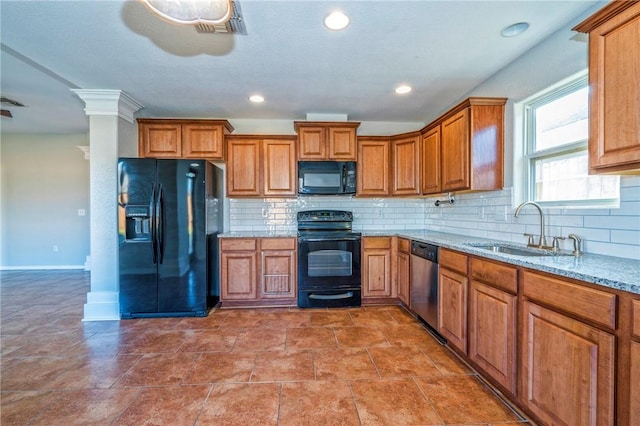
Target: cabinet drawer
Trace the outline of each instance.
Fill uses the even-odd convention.
[[[463,274],[463,275],[467,275],[468,268],[467,267],[467,256],[463,254],[447,250],[448,249],[440,249],[439,254],[439,260],[440,266],[448,268],[459,272]]]
[[[490,285],[507,291],[513,294],[517,294],[517,269],[506,265],[481,259],[473,258],[472,257],[470,266],[471,268],[471,277]]]
[[[399,238],[398,241],[398,250],[402,252],[409,253],[410,251],[410,241],[406,239],[402,238]]]
[[[391,249],[391,237],[367,237],[362,239],[364,249]]]
[[[616,329],[616,295],[593,289],[558,279],[542,275],[528,271],[524,271],[523,288],[523,293],[525,297],[565,311],[604,326],[612,329]]]
[[[257,239],[230,238],[220,240],[221,246],[221,251],[253,251],[257,250]]]
[[[635,337],[640,339],[640,300],[633,300],[632,302],[633,320],[632,333]]]
[[[261,250],[294,250],[296,247],[296,238],[265,238],[261,240]]]

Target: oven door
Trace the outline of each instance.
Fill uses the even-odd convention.
[[[300,238],[298,249],[298,287],[302,290],[335,290],[343,288],[360,288],[361,280],[360,249],[360,237],[346,237],[333,239],[317,238]]]

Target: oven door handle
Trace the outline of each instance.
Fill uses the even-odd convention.
[[[329,242],[350,241],[358,241],[362,238],[358,237],[343,237],[332,239],[334,238],[322,238],[324,237],[312,238],[314,237],[309,238],[305,237],[306,238],[298,238],[299,242]]]
[[[354,296],[354,292],[346,292],[346,293],[331,295],[316,294],[312,293],[308,296],[309,299],[328,300],[346,299],[351,298]]]

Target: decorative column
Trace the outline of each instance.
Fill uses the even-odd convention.
[[[91,90],[73,89],[72,91],[84,101],[86,113],[90,120],[89,136],[90,156],[90,245],[91,267],[91,288],[87,296],[87,302],[84,306],[84,321],[107,320],[119,320],[119,278],[117,222],[117,161],[120,152],[125,151],[127,146],[137,145],[137,140],[121,140],[124,134],[127,139],[136,138],[134,114],[143,106],[124,92],[117,90]]]

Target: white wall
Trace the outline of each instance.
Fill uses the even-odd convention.
[[[83,268],[89,252],[89,161],[84,159],[84,153],[75,146],[88,146],[88,135],[20,135],[2,134],[0,147],[2,183],[1,188],[1,241],[0,268]],[[78,209],[85,209],[86,216],[78,216]],[[57,253],[52,249],[57,246]]]

